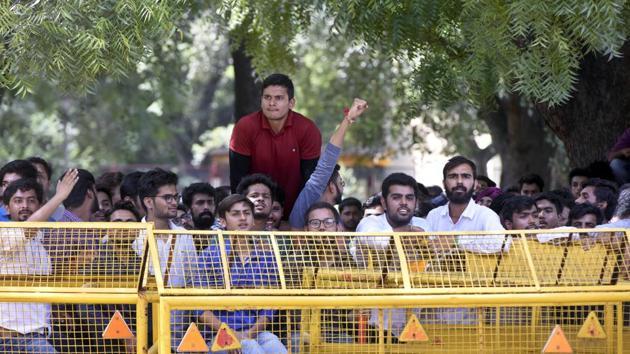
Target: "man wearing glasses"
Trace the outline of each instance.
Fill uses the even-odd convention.
[[[180,197],[177,191],[178,178],[176,174],[159,168],[156,168],[145,173],[138,182],[138,193],[142,206],[146,212],[146,217],[141,220],[145,222],[154,222],[154,230],[186,230],[182,227],[175,225],[170,219],[177,217],[177,208]],[[157,233],[156,241],[159,257],[159,263],[166,287],[179,288],[191,287],[198,268],[198,262],[196,249],[192,236],[187,234],[171,234]],[[184,325],[190,322],[188,317],[190,311],[174,311],[171,319],[172,343],[178,343],[185,331]],[[133,248],[140,257],[143,253],[146,235],[143,233],[134,241]],[[153,276],[154,272],[153,263],[149,259],[149,271]]]

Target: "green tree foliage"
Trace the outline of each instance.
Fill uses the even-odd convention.
[[[91,0],[41,1],[39,0],[21,1],[0,0],[0,86],[24,94],[33,90],[42,78],[63,89],[81,92],[93,85],[99,77],[106,75],[117,77],[126,76],[149,51],[148,43],[172,35],[175,23],[185,9],[186,0],[153,1],[149,0],[123,0],[113,1]]]

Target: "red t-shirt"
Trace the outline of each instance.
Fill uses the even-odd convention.
[[[230,146],[231,150],[241,155],[250,156],[251,160],[249,173],[263,173],[269,175],[284,191],[286,196],[284,212],[288,215],[300,191],[299,190],[302,180],[300,165],[300,160],[310,160],[319,158],[321,147],[321,133],[315,124],[309,119],[298,113],[290,111],[284,126],[281,131],[275,134],[261,110],[243,117],[236,124],[231,135]]]

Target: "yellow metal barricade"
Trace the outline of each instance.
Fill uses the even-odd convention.
[[[0,353],[28,353],[47,352],[74,353],[143,353],[147,348],[147,330],[148,322],[146,297],[137,292],[144,286],[147,246],[142,240],[151,232],[151,225],[136,223],[10,223],[0,223]]]
[[[630,300],[630,284],[628,280],[628,230],[598,230],[520,231],[493,233],[403,233],[399,234],[222,232],[156,231],[148,235],[153,267],[160,298],[159,342],[160,353],[218,351],[259,345],[271,352],[334,353],[410,353],[549,352],[569,349],[577,353],[623,353],[630,335],[623,324],[630,318],[622,303]]]

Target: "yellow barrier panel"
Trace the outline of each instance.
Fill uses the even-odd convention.
[[[417,233],[409,234],[299,233],[155,231],[149,237],[160,300],[160,353],[174,351],[180,344],[186,328],[195,321],[208,345],[214,341],[222,321],[234,330],[246,353],[254,345],[270,345],[274,352],[387,353],[446,352],[541,352],[555,325],[560,325],[572,347],[578,352],[622,352],[625,337],[623,301],[629,301],[627,230],[579,230],[538,232],[506,231],[498,235],[490,233]],[[608,335],[606,339],[577,338],[590,312],[596,313]],[[414,314],[428,341],[399,341],[400,332]]]
[[[139,296],[138,291],[143,285],[143,273],[146,266],[146,243],[137,241],[151,231],[151,226],[146,224],[92,223],[0,223],[0,353],[143,353],[147,348],[147,330],[148,324],[146,296]]]

